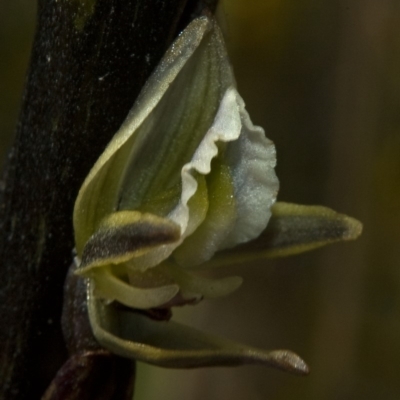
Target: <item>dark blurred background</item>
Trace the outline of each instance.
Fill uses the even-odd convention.
[[[242,289],[228,298],[206,302],[193,308],[188,307],[176,312],[178,320],[263,348],[290,348],[306,358],[313,372],[306,379],[259,367],[219,368],[189,371],[168,370],[140,365],[135,400],[164,399],[216,400],[241,399],[297,400],[400,399],[400,391],[400,56],[400,2],[396,0],[263,0],[227,0],[222,2],[219,12],[240,91],[254,123],[264,127],[268,137],[275,141],[278,154],[277,172],[281,182],[280,200],[308,204],[322,204],[360,219],[364,224],[364,233],[358,241],[333,246],[295,257],[224,269],[221,274],[240,274],[246,279]],[[31,0],[0,0],[0,158],[4,159],[14,131],[34,29],[36,1]]]

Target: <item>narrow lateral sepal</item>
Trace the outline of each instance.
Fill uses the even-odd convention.
[[[318,248],[332,243],[356,239],[362,232],[362,223],[355,219],[344,214],[340,214],[329,208],[321,206],[310,206],[281,202],[277,202],[272,207],[272,216],[267,227],[259,237],[252,241],[220,253],[213,262],[217,264],[229,264],[254,260],[268,258],[290,256]]]
[[[112,264],[120,264],[145,253],[152,249],[162,245],[173,243],[179,240],[180,236],[180,229],[178,225],[168,219],[159,217],[148,213],[142,213],[135,211],[120,211],[112,214],[104,220],[99,229],[90,238],[84,247],[80,266],[76,273],[84,275],[91,269]]]
[[[115,354],[129,358],[168,368],[194,368],[214,366],[235,366],[249,364],[255,364],[278,368],[297,375],[305,375],[309,374],[309,368],[302,358],[288,350],[278,350],[268,351],[248,346],[200,331],[190,327],[171,321],[156,321],[133,311],[121,309],[114,304],[109,304],[93,296],[93,289],[89,281],[88,286],[88,300],[89,316],[94,335],[100,344]]]

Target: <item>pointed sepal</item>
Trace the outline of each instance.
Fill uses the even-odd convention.
[[[294,255],[311,250],[333,243],[355,239],[362,233],[362,223],[353,218],[322,206],[310,206],[281,202],[277,202],[272,207],[272,216],[266,229],[257,239],[218,254],[210,263],[218,265],[225,265],[261,259]]]

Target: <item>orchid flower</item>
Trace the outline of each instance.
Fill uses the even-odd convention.
[[[215,280],[200,277],[198,270],[264,257],[296,253],[334,241],[355,238],[361,231],[360,222],[323,207],[308,207],[276,202],[279,185],[274,169],[276,162],[275,147],[261,128],[253,125],[238,92],[222,35],[216,21],[207,17],[201,17],[194,20],[177,38],[150,78],[126,119],[92,169],[81,187],[74,209],[74,226],[78,268],[76,273],[87,280],[89,318],[94,336],[101,345],[119,355],[163,366],[176,368],[253,363],[270,365],[301,374],[308,373],[308,367],[300,357],[287,350],[268,351],[256,349],[207,334],[168,320],[166,312],[173,306],[196,303],[205,298],[211,298],[228,295],[240,286],[242,279],[236,276]]]

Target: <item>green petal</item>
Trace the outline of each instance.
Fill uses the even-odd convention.
[[[141,309],[146,309],[158,307],[168,302],[179,292],[179,285],[169,285],[152,288],[142,288],[134,287],[115,276],[109,269],[101,268],[92,273],[91,276],[94,282],[95,294],[108,300],[115,300],[129,307]]]
[[[246,364],[255,364],[269,366],[277,368],[300,375],[308,375],[309,369],[305,362],[297,355],[287,350],[281,350],[267,351],[247,346],[194,329],[174,322],[154,321],[145,316],[132,312],[121,310],[96,298],[93,293],[89,282],[88,291],[88,302],[89,316],[94,335],[100,344],[114,353],[121,356],[168,368],[192,368],[212,366],[236,366]]]
[[[112,214],[102,222],[98,230],[88,241],[83,249],[81,264],[76,273],[84,275],[87,274],[94,268],[107,266],[111,264],[120,264],[128,261],[133,258],[142,256],[154,248],[158,248],[164,245],[176,242],[180,239],[180,228],[170,220],[145,213],[144,214],[134,211],[121,211]]]
[[[209,279],[197,276],[187,272],[183,269],[171,263],[167,262],[163,264],[163,269],[169,273],[174,280],[179,286],[183,292],[187,293],[198,294],[205,298],[214,298],[226,296],[238,289],[241,285],[243,281],[242,277],[234,276],[218,279]]]
[[[218,254],[207,266],[218,265],[227,265],[265,258],[289,256],[321,247],[336,242],[356,239],[362,233],[362,224],[357,220],[346,215],[338,213],[326,207],[318,206],[308,206],[279,202],[272,207],[272,216],[266,229],[257,239],[245,244]]]

